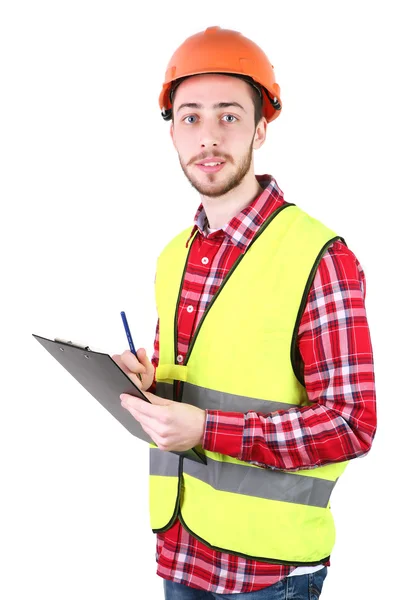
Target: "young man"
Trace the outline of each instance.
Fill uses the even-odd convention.
[[[166,600],[241,597],[257,600],[319,598],[335,536],[329,501],[333,487],[349,460],[368,453],[376,430],[375,395],[372,349],[365,309],[365,277],[359,262],[340,236],[287,201],[273,176],[254,174],[253,152],[265,142],[267,125],[281,113],[280,93],[271,64],[258,46],[237,32],[212,27],[187,39],[171,57],[160,99],[163,118],[172,118],[170,133],[184,174],[201,196],[193,226],[173,238],[159,257],[156,276],[157,326],[154,355],[151,363],[142,347],[137,359],[128,351],[113,358],[146,393],[151,405],[123,394],[120,401],[156,443],[150,450],[150,507],[152,528],[157,534],[157,573],[163,578]],[[169,452],[196,448],[204,454],[206,465]]]

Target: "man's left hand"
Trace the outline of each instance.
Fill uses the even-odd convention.
[[[149,392],[143,392],[150,402],[146,402],[129,394],[120,394],[121,403],[141,425],[143,429],[152,439],[159,449],[167,451],[184,451],[202,443],[206,418],[206,411],[192,405],[173,401],[155,395]]]

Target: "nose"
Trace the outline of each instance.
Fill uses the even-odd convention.
[[[202,148],[215,147],[219,145],[220,141],[220,134],[217,123],[213,120],[204,120],[202,127],[200,129],[200,144]]]

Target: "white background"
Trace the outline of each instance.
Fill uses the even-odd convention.
[[[398,380],[398,221],[399,106],[396,2],[174,2],[169,3],[85,0],[23,2],[7,0],[1,4],[0,22],[1,216],[1,386],[0,597],[5,600],[34,598],[64,600],[162,598],[161,580],[155,575],[155,538],[149,527],[147,500],[147,445],[134,439],[32,338],[32,334],[80,340],[113,354],[128,347],[119,312],[125,309],[137,348],[144,346],[151,355],[156,321],[153,286],[156,259],[166,241],[191,223],[200,198],[183,175],[157,103],[168,59],[185,38],[213,24],[237,30],[261,45],[274,65],[284,104],[280,118],[269,125],[266,143],[255,155],[256,173],[272,173],[288,199],[340,233],[361,262],[367,278],[367,309],[375,356],[379,427],[370,455],[351,463],[333,493],[332,507],[337,527],[337,540],[323,594],[324,600],[389,598],[397,571],[399,524],[396,493],[399,385]]]

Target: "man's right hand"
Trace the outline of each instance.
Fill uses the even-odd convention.
[[[150,387],[153,382],[155,369],[153,365],[147,356],[145,348],[139,348],[137,352],[138,359],[130,350],[126,350],[121,354],[116,354],[112,355],[112,358],[116,363],[128,376],[137,387],[145,392]],[[141,382],[137,374],[141,375],[142,380]]]

